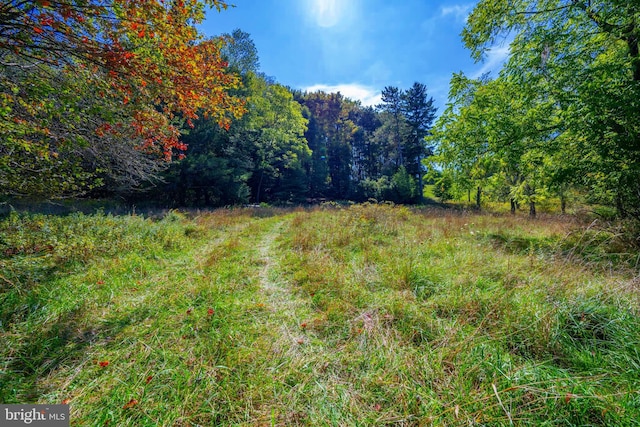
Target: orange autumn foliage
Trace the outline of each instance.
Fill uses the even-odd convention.
[[[179,1],[157,0],[112,0],[97,2],[78,0],[64,0],[53,3],[40,0],[30,2],[3,2],[7,13],[0,14],[0,25],[5,29],[0,36],[0,52],[8,52],[19,60],[18,64],[40,63],[83,76],[91,86],[104,88],[100,94],[110,100],[118,100],[128,120],[118,122],[106,122],[95,130],[98,137],[108,136],[141,141],[139,148],[149,152],[160,152],[167,161],[187,148],[179,142],[179,118],[190,124],[200,113],[213,118],[223,127],[228,127],[232,119],[243,114],[245,106],[241,100],[229,95],[229,90],[240,86],[240,78],[227,72],[227,65],[222,59],[220,50],[225,42],[222,38],[205,40],[195,27],[204,19],[206,6],[222,9],[229,7],[223,0],[183,0]]]

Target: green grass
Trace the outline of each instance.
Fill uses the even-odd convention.
[[[137,216],[75,215],[64,217],[13,214],[0,222],[0,403],[70,403],[72,425],[165,426],[418,425],[603,425],[640,426],[640,331],[637,254],[622,250],[614,231],[600,230],[569,217],[527,218],[374,205],[289,211],[271,209],[223,210],[188,218],[174,211],[158,222]]]

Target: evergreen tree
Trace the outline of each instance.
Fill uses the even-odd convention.
[[[425,137],[428,135],[435,117],[436,109],[433,98],[427,96],[427,89],[425,85],[417,82],[416,81],[410,89],[402,93],[401,97],[402,101],[402,110],[405,120],[405,137],[403,142],[405,159],[405,166],[408,173],[412,176],[418,178],[418,198],[421,203],[422,200],[423,188],[423,171],[422,160],[427,156],[431,154],[431,150],[426,145]]]
[[[388,113],[387,117],[390,121],[388,129],[389,140],[387,145],[394,151],[393,158],[395,162],[396,169],[405,164],[404,159],[402,135],[405,123],[403,113],[403,107],[402,92],[398,87],[388,86],[383,89],[381,98],[383,103],[378,106],[379,110]]]

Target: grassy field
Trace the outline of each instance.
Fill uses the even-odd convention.
[[[136,216],[81,215],[47,216],[13,214],[0,222],[0,403],[69,403],[73,426],[255,426],[336,425],[455,426],[459,425],[640,426],[640,297],[639,254],[628,251],[616,232],[570,217],[529,218],[374,205],[287,211],[268,209],[222,210],[189,218],[174,212],[159,221]]]

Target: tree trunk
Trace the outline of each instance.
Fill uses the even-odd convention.
[[[423,179],[421,157],[419,154],[418,159],[418,171],[419,177],[418,176],[419,189],[418,202],[421,206],[424,202],[424,198]]]
[[[468,201],[470,204],[471,200],[471,191],[472,190],[468,189]]]
[[[516,201],[512,198],[510,200],[510,211],[512,215],[515,215],[516,213],[517,205]]]
[[[261,190],[264,174],[264,170],[262,170],[257,190],[256,199],[256,204],[260,204],[260,196]]]
[[[567,202],[566,197],[564,194],[560,196],[561,206],[561,213],[564,215],[566,212],[566,206]]]
[[[616,205],[616,209],[618,213],[618,214],[621,218],[625,218],[627,217],[627,213],[624,207],[624,205],[622,197],[619,192],[616,195],[616,200],[615,198]]]
[[[480,209],[481,207],[481,195],[482,191],[480,186],[477,187],[476,200],[476,205],[477,209]]]
[[[536,188],[529,185],[529,183],[525,183],[524,193],[529,199],[529,216],[531,217],[536,217],[535,199],[536,192]]]

